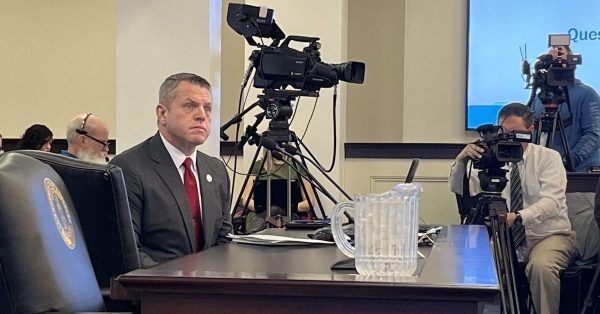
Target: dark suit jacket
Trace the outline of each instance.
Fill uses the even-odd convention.
[[[196,249],[194,238],[193,224],[185,191],[180,175],[158,133],[152,137],[132,148],[114,157],[110,163],[121,167],[125,177],[133,224],[137,237],[138,248],[142,267],[149,267],[177,257],[193,253]],[[227,235],[231,230],[229,180],[224,164],[218,159],[198,151],[197,162],[201,194],[203,228],[206,248],[222,243],[228,242]]]

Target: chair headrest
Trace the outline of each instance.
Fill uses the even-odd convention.
[[[9,152],[0,156],[0,267],[4,272],[0,284],[0,289],[7,288],[7,291],[0,291],[0,298],[7,295],[8,299],[0,300],[0,307],[11,301],[10,308],[14,308],[16,312],[42,312],[55,309],[68,310],[99,310],[103,308],[103,302],[93,271],[79,223],[70,194],[60,176],[49,166],[32,158],[16,152]]]

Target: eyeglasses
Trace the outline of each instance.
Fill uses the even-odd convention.
[[[106,141],[102,141],[88,134],[88,132],[84,130],[86,124],[88,119],[92,114],[93,113],[87,113],[85,117],[82,122],[81,127],[75,130],[76,132],[77,133],[81,135],[91,139],[97,142],[98,143],[103,145],[102,150],[104,150],[108,148],[109,143]]]

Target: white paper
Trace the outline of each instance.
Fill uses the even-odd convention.
[[[295,245],[318,244],[334,244],[334,242],[305,238],[299,238],[282,236],[270,235],[257,234],[245,235],[240,235],[228,234],[228,237],[232,239],[233,241],[239,243],[259,244],[266,245]]]

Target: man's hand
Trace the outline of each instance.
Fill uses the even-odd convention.
[[[509,228],[513,226],[516,216],[517,215],[513,212],[509,212],[508,214],[507,212],[507,223]]]
[[[550,49],[550,53],[554,59],[558,58],[567,59],[567,57],[569,54],[567,48],[564,46],[552,46]]]
[[[480,159],[481,158],[484,151],[484,149],[476,144],[470,143],[461,151],[457,157],[457,160],[463,163],[467,162],[466,161],[466,158],[476,159]]]

